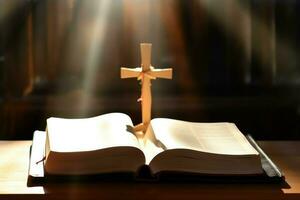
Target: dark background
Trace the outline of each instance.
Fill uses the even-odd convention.
[[[230,0],[226,1],[210,0],[166,0],[162,1],[152,0],[139,1],[135,0],[63,0],[0,0],[0,139],[31,139],[34,129],[45,130],[45,120],[51,116],[76,118],[93,116],[111,112],[124,112],[131,116],[135,124],[141,122],[140,105],[135,101],[139,98],[140,87],[136,79],[120,80],[120,67],[137,67],[140,63],[139,42],[152,42],[152,65],[158,68],[172,67],[174,72],[173,80],[154,80],[152,86],[153,102],[152,117],[167,117],[191,121],[205,122],[228,121],[236,123],[243,133],[251,134],[257,139],[300,139],[299,101],[300,93],[300,23],[300,1],[292,0],[268,0],[263,1],[247,0]]]

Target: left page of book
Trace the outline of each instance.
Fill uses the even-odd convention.
[[[47,120],[47,130],[49,142],[50,147],[51,151],[62,152],[67,152],[88,151],[107,148],[111,147],[124,146],[131,146],[139,148],[139,144],[137,139],[134,134],[129,131],[128,129],[133,126],[132,122],[129,116],[121,113],[110,113],[99,116],[90,118],[76,119],[72,119],[56,118],[52,117]]]
[[[75,175],[101,173],[118,172],[128,171],[135,172],[139,166],[143,165],[145,161],[144,155],[140,148],[137,138],[131,131],[133,125],[130,117],[125,114],[119,113],[111,113],[91,118],[78,119],[48,118],[47,123],[46,156],[45,167],[46,172],[50,174],[73,174]]]

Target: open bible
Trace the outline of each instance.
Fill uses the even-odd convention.
[[[42,165],[45,175],[79,175],[106,174],[124,172],[128,172],[138,176],[142,168],[148,167],[152,177],[159,177],[159,175],[170,172],[181,174],[235,176],[245,175],[246,176],[265,174],[262,163],[260,154],[233,123],[196,123],[164,118],[158,118],[152,119],[146,133],[143,137],[137,133],[133,133],[133,123],[128,115],[120,113],[110,113],[95,117],[82,119],[74,119],[52,118],[47,119],[47,127],[45,132],[36,131],[34,135],[31,158],[31,164],[30,175],[37,176],[39,172],[35,171],[34,165]]]

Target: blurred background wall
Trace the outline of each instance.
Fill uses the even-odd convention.
[[[299,104],[300,90],[300,36],[300,0],[270,0],[266,1],[250,0],[186,0],[87,0],[0,0],[0,139],[31,139],[34,129],[44,130],[46,125],[45,120],[51,116],[76,118],[93,116],[111,112],[124,112],[131,116],[135,124],[141,121],[140,106],[136,101],[140,94],[140,86],[135,79],[120,80],[120,67],[138,67],[140,63],[140,55],[139,42],[152,42],[152,65],[159,68],[173,67],[174,73],[173,80],[155,80],[152,85],[153,101],[153,117],[167,117],[200,122],[228,121],[236,123],[243,133],[251,134],[257,139],[300,139],[300,109]]]

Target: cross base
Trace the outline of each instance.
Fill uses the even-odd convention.
[[[141,123],[135,126],[134,127],[134,131],[136,132],[140,132],[140,131],[145,133],[147,128],[148,128],[149,123]]]

